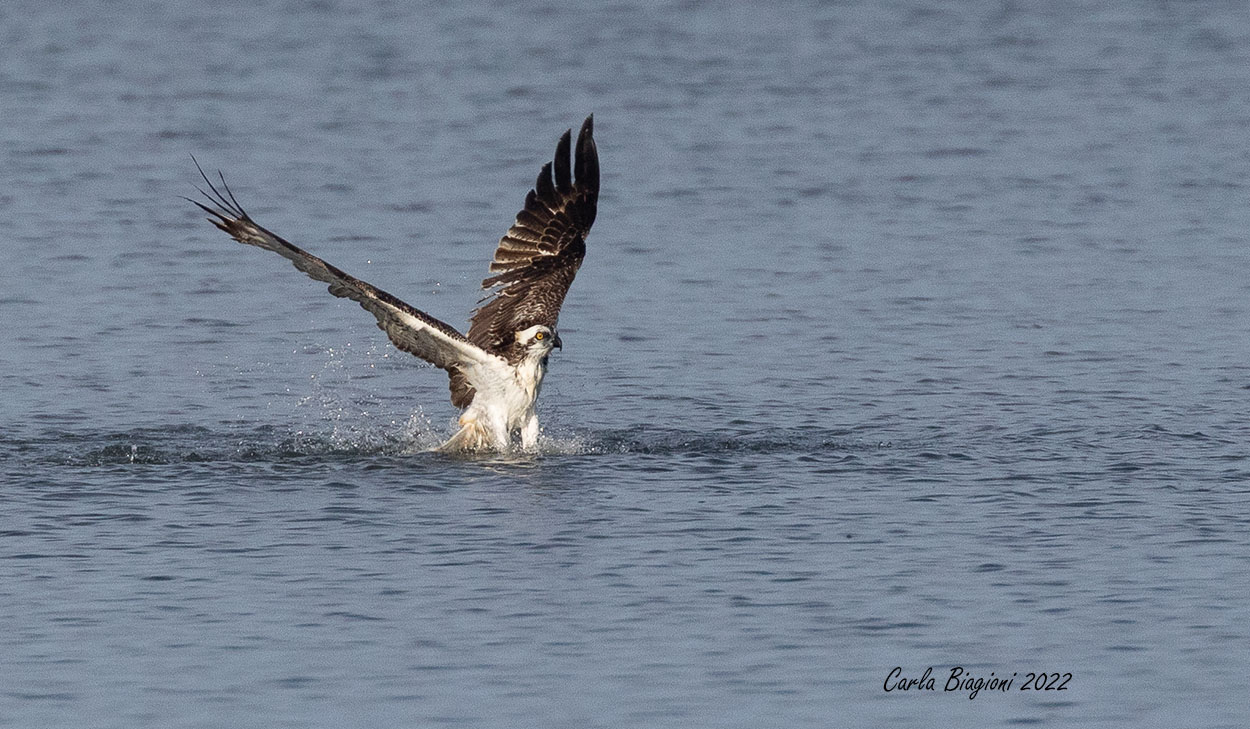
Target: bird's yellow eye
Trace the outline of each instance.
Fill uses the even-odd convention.
[[[537,332],[535,335],[535,339],[540,341],[544,339],[545,337],[545,333],[543,332]]]

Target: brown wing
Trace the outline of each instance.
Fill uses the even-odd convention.
[[[493,275],[482,281],[482,289],[495,289],[472,315],[467,339],[489,352],[502,356],[510,349],[516,332],[537,324],[555,328],[562,303],[585,254],[585,239],[595,219],[599,186],[599,163],[593,139],[593,115],[585,120],[577,137],[575,161],[570,165],[571,130],[564,133],[557,146],[554,162],[544,165],[515,222],[500,242],[490,266]]]
[[[417,356],[461,379],[466,365],[500,360],[472,343],[451,326],[409,305],[390,294],[351,276],[336,267],[290,243],[255,223],[239,205],[222,179],[222,194],[200,170],[212,193],[201,191],[214,207],[187,198],[212,216],[210,221],[237,241],[275,252],[291,261],[297,268],[316,280],[329,284],[329,290],[333,295],[354,300],[376,317],[378,326],[398,348]]]

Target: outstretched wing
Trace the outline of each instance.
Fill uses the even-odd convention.
[[[553,163],[544,165],[515,222],[500,242],[490,266],[491,275],[482,282],[483,289],[495,289],[472,315],[468,339],[485,350],[503,356],[513,343],[515,332],[537,324],[555,328],[562,303],[585,254],[585,239],[595,219],[599,186],[599,163],[593,139],[593,115],[585,120],[577,137],[575,161],[570,165],[571,130],[564,133],[558,144]]]
[[[275,252],[291,261],[298,269],[314,279],[328,284],[330,294],[355,301],[376,317],[378,326],[398,348],[417,356],[452,374],[454,379],[463,378],[472,365],[492,363],[503,364],[498,358],[472,343],[451,326],[414,308],[395,297],[342,271],[336,267],[290,243],[255,223],[241,207],[220,175],[221,190],[200,169],[210,192],[201,191],[212,206],[186,198],[212,216],[209,221],[239,242]]]

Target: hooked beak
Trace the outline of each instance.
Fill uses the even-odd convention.
[[[562,341],[559,335],[557,333],[554,338],[553,346],[562,350]]]

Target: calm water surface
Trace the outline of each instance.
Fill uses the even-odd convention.
[[[1250,9],[1239,3],[893,3],[492,5],[384,3],[15,3],[0,8],[0,576],[0,727],[412,727],[1245,726],[1242,682],[1250,666],[1249,311]],[[536,458],[455,459],[423,452],[451,432],[445,376],[390,347],[367,315],[273,257],[229,242],[183,200],[197,178],[189,155],[225,172],[241,202],[266,226],[440,318],[463,325],[490,255],[560,133],[594,111],[604,174],[599,218],[561,320],[563,342],[543,391],[544,449]],[[942,691],[954,665],[976,677],[1015,677],[1010,692]],[[892,668],[912,678],[933,667],[935,691],[884,691]],[[1064,691],[1020,691],[1027,672],[1072,673]]]

